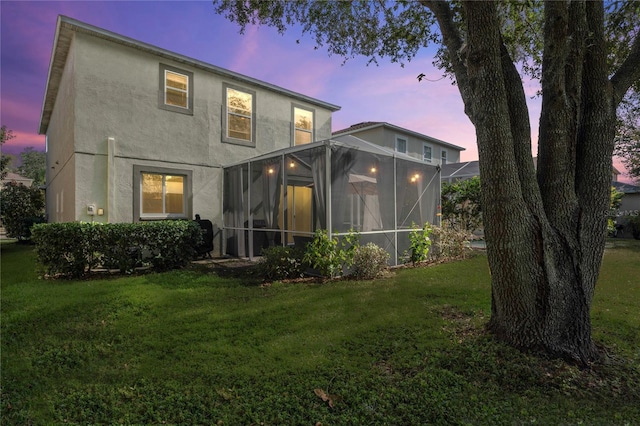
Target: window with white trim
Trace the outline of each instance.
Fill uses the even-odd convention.
[[[395,145],[395,150],[398,152],[407,154],[407,139],[405,138],[400,137],[396,136]]]
[[[189,218],[191,209],[189,204],[191,188],[191,171],[167,169],[155,167],[134,166],[134,183],[137,190],[134,199],[134,208],[138,217],[142,220],[166,219],[175,218]]]
[[[166,65],[160,63],[160,95],[159,104],[160,108],[175,112],[192,115],[193,113],[193,73]]]
[[[442,165],[447,164],[447,151],[443,149],[441,152],[441,163]]]
[[[314,113],[313,111],[293,106],[294,145],[299,145],[311,143],[314,139],[313,135],[314,123]]]
[[[432,154],[433,150],[432,146],[425,143],[424,145],[423,143],[423,161],[426,162],[431,163],[432,161]]]
[[[224,122],[224,135],[223,140],[226,142],[255,146],[255,92],[225,85],[224,94],[225,113]]]

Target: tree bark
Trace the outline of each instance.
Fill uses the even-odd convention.
[[[541,113],[537,173],[532,162],[529,118],[521,78],[502,41],[496,5],[492,2],[464,2],[464,38],[453,21],[449,4],[443,1],[423,1],[436,17],[448,50],[467,113],[475,126],[479,153],[488,259],[492,274],[492,312],[489,328],[500,338],[520,348],[539,349],[586,364],[600,358],[591,335],[590,308],[604,248],[615,118],[615,107],[638,73],[629,65],[621,76],[614,76],[622,87],[613,87],[607,76],[602,2],[550,1],[545,3],[545,17]]]

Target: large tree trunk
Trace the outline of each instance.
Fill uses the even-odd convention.
[[[492,276],[492,314],[489,327],[499,337],[519,347],[540,349],[584,363],[596,360],[599,354],[591,338],[590,309],[602,255],[606,226],[606,193],[610,186],[611,160],[613,134],[606,124],[614,122],[615,113],[607,94],[608,79],[586,78],[587,70],[597,74],[599,56],[586,47],[587,17],[585,3],[551,2],[545,5],[545,44],[542,87],[543,107],[540,123],[537,181],[532,164],[529,126],[524,92],[513,63],[503,47],[495,5],[488,2],[465,2],[467,29],[466,63],[471,95],[470,117],[476,128],[483,193],[483,204],[488,255]],[[588,175],[581,173],[577,163],[594,163]],[[591,193],[580,193],[579,187],[590,187]],[[584,103],[587,91],[591,99]],[[586,114],[591,118],[585,123]]]
[[[436,16],[468,115],[476,129],[482,185],[483,211],[488,258],[492,276],[492,312],[489,327],[498,337],[518,347],[542,350],[586,364],[600,357],[591,335],[590,309],[604,249],[611,178],[611,164],[616,106],[633,81],[640,78],[640,39],[636,38],[631,53],[610,81],[607,75],[603,3],[587,1],[547,1],[544,6],[545,19],[542,79],[542,111],[540,119],[537,172],[531,154],[531,134],[525,95],[520,77],[503,43],[496,5],[492,2],[464,2],[463,20],[466,25],[462,30],[456,25],[449,3],[437,0],[421,0]]]

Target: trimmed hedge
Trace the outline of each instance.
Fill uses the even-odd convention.
[[[36,245],[37,260],[43,274],[48,276],[63,275],[74,277],[80,277],[97,268],[117,269],[124,273],[130,273],[138,266],[149,266],[158,272],[186,266],[194,257],[196,253],[195,247],[202,242],[201,227],[195,222],[186,220],[176,221],[167,220],[139,223],[112,223],[108,224],[79,222],[40,224],[33,225],[32,238]]]

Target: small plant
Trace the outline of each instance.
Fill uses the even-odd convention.
[[[353,268],[352,273],[355,278],[360,279],[373,279],[379,277],[386,268],[390,256],[388,252],[382,248],[371,242],[370,242],[365,245],[358,247],[355,251],[353,262]]]
[[[425,261],[428,259],[429,251],[432,243],[430,236],[433,229],[429,223],[425,223],[422,229],[413,224],[413,229],[409,234],[410,246],[409,251],[405,253],[406,258],[415,265]]]
[[[439,260],[447,260],[464,258],[467,252],[469,245],[470,233],[466,230],[458,225],[444,221],[441,227],[433,227],[431,237],[433,245],[432,244],[431,258]]]
[[[262,257],[258,264],[258,275],[268,281],[296,278],[302,277],[305,267],[303,260],[304,253],[301,249],[293,247],[274,246],[262,250]]]
[[[317,269],[322,275],[330,278],[334,278],[342,274],[343,269],[352,265],[355,252],[359,244],[359,234],[353,231],[351,231],[340,240],[336,235],[329,239],[327,230],[317,230],[314,237],[313,241],[308,244],[304,256],[304,261]]]

